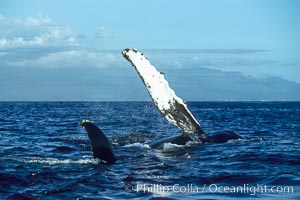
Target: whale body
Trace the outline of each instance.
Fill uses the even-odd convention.
[[[235,139],[242,139],[244,138],[231,131],[226,131],[216,132],[208,136],[202,129],[199,123],[190,111],[184,101],[176,95],[174,90],[169,85],[168,81],[164,78],[164,74],[158,71],[142,53],[135,49],[131,48],[127,48],[122,51],[122,54],[125,59],[129,61],[137,72],[139,76],[146,88],[154,104],[161,114],[172,124],[179,128],[182,132],[182,134],[166,138],[153,142],[148,145],[152,148],[162,148],[165,143],[169,143],[179,145],[184,145],[189,142],[206,143],[214,142],[215,143],[223,143]],[[113,153],[112,148],[108,140],[101,130],[97,126],[86,120],[85,120],[80,123],[86,130],[91,141],[92,149],[94,157],[104,161],[108,164],[114,163],[116,159]]]
[[[164,77],[164,73],[158,71],[143,54],[143,53],[135,49],[131,48],[127,48],[122,51],[124,58],[129,61],[137,72],[139,76],[146,88],[152,100],[157,108],[164,117],[171,123],[177,127],[182,131],[182,135],[172,137],[163,139],[150,144],[151,147],[159,148],[164,143],[171,143],[180,145],[184,145],[188,142],[192,141],[201,143],[216,142],[216,143],[223,142],[234,139],[242,139],[242,137],[231,131],[218,132],[211,135],[207,135],[201,128],[199,123],[193,115],[188,108],[186,104],[181,98],[176,95],[174,90],[170,87],[168,81]]]

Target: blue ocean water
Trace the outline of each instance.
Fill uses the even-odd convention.
[[[233,140],[226,143],[210,144],[193,144],[186,146],[165,145],[164,150],[152,150],[146,144],[155,140],[181,133],[178,129],[168,123],[155,108],[151,102],[0,102],[0,199],[7,199],[154,199],[161,197],[172,199],[238,199],[242,198],[255,199],[300,199],[300,102],[188,102],[188,106],[206,132],[211,134],[215,131],[231,130],[246,138],[241,140]],[[84,119],[88,119],[101,128],[111,141],[118,160],[114,165],[99,164],[97,160],[93,159],[87,134],[77,123]]]

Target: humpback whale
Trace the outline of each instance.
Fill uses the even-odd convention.
[[[218,143],[223,143],[233,139],[242,139],[242,137],[231,131],[226,131],[216,132],[211,135],[206,134],[202,129],[199,123],[188,108],[186,103],[179,97],[175,93],[175,92],[169,85],[168,81],[164,78],[164,74],[158,71],[140,51],[132,48],[127,48],[122,51],[122,54],[125,59],[129,61],[137,72],[139,76],[146,88],[154,104],[161,114],[172,124],[179,128],[182,132],[182,134],[167,138],[161,139],[148,145],[152,148],[162,148],[164,143],[168,143],[180,145],[186,145],[188,142],[207,143],[213,142]],[[85,128],[91,141],[92,149],[94,157],[104,161],[105,163],[110,164],[114,163],[116,159],[114,155],[110,144],[107,138],[99,128],[87,120],[83,120],[80,125]]]
[[[177,127],[182,130],[182,134],[174,137],[166,138],[150,144],[151,148],[159,148],[165,143],[171,143],[181,145],[183,145],[190,141],[201,143],[216,142],[216,143],[225,142],[232,139],[241,139],[242,137],[235,133],[231,131],[225,131],[217,132],[211,135],[207,135],[201,128],[199,123],[193,115],[189,110],[185,102],[181,98],[176,95],[174,90],[170,87],[168,81],[164,77],[164,73],[158,71],[143,54],[143,53],[135,49],[131,48],[127,48],[122,51],[123,57],[130,62],[137,72],[139,76],[146,88],[152,100],[162,115],[171,123]]]

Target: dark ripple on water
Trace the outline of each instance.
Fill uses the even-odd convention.
[[[15,199],[48,199],[52,198],[61,199],[100,199],[111,198],[116,199],[133,198],[152,199],[156,197],[167,197],[173,199],[185,199],[196,198],[213,199],[250,198],[255,197],[267,199],[298,199],[300,186],[299,162],[300,148],[300,103],[294,102],[287,103],[269,102],[262,103],[256,102],[242,103],[234,102],[230,103],[226,102],[193,102],[188,105],[207,133],[230,129],[246,138],[242,140],[236,140],[221,144],[192,144],[186,147],[170,145],[166,145],[164,150],[151,150],[146,143],[164,137],[180,133],[176,128],[167,123],[150,102],[1,102],[0,107],[0,145],[1,149],[0,182],[0,198]],[[118,159],[116,164],[108,166],[100,164],[92,156],[88,139],[83,129],[76,124],[83,119],[88,119],[96,123],[107,135],[111,141]],[[254,187],[258,184],[272,186],[293,186],[294,193],[258,193],[254,195],[250,193],[213,193],[207,189],[212,183],[221,186],[242,186],[246,184]],[[129,183],[135,190],[137,184],[147,185],[149,190],[154,183],[163,186],[178,184],[186,187],[188,183],[201,188],[206,185],[205,190],[197,193],[189,192],[181,193],[171,192],[162,194],[156,191],[136,192],[128,192],[124,189]]]

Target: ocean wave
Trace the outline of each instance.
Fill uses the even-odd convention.
[[[26,158],[28,159],[24,160],[25,163],[34,164],[52,165],[62,165],[79,164],[89,164],[96,165],[100,163],[101,161],[98,159],[94,159],[90,158],[84,159],[74,160],[70,159],[66,159],[48,158]]]

